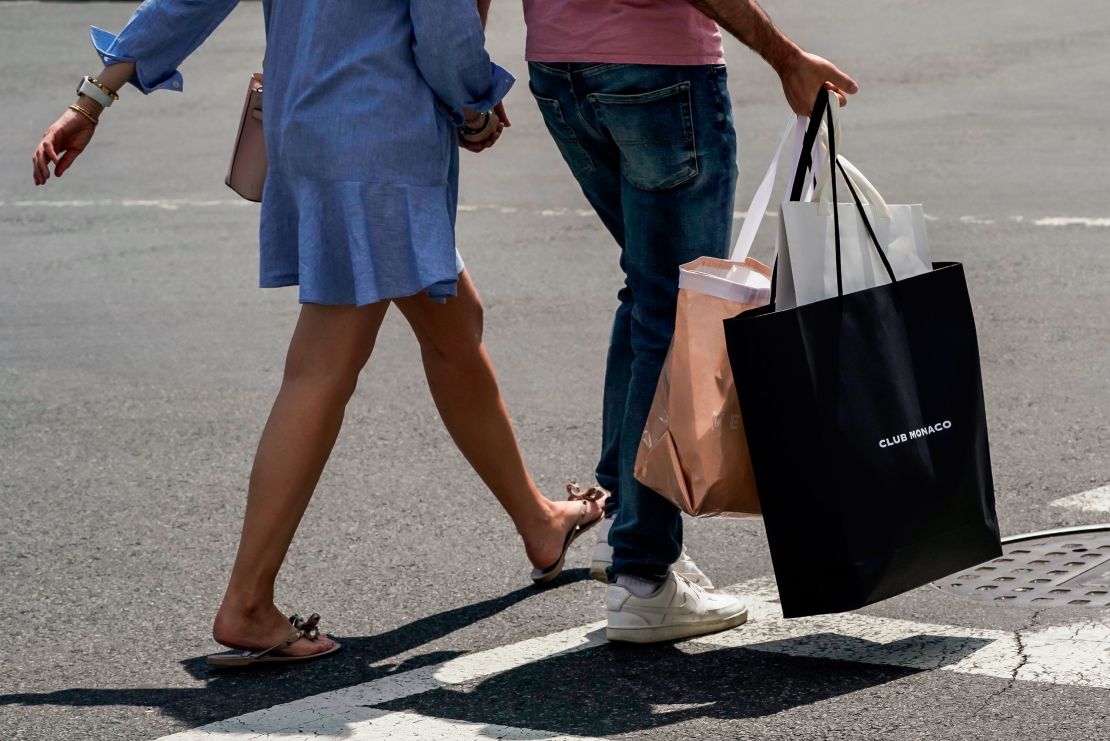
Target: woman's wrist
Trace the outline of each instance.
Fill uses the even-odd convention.
[[[99,121],[99,115],[88,108],[86,108],[80,101],[70,105],[67,109],[91,123],[94,127],[98,125]]]
[[[485,129],[489,122],[491,115],[491,111],[480,112],[468,110],[464,112],[464,123],[461,128],[466,132],[472,134],[477,133]]]
[[[470,118],[465,119],[465,125],[459,129],[459,133],[462,138],[468,142],[477,143],[483,142],[491,136],[496,129],[496,115],[491,111],[487,111],[472,119]]]
[[[113,64],[104,67],[100,73],[95,79],[114,93],[118,93],[123,87],[135,74],[135,66],[134,62],[122,62]]]
[[[82,94],[77,97],[76,105],[88,111],[93,115],[98,117],[103,112],[104,108],[99,102],[88,96]]]

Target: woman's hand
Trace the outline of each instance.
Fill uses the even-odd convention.
[[[484,130],[482,139],[466,138],[460,134],[459,141],[461,146],[469,151],[478,153],[493,146],[500,137],[504,129],[512,125],[508,118],[502,103],[498,103],[496,107],[490,113],[490,118]]]
[[[33,155],[34,173],[34,181],[37,186],[45,185],[50,176],[50,164],[54,165],[54,175],[61,177],[88,145],[95,132],[95,125],[86,117],[77,111],[67,110],[58,120],[47,129]],[[87,108],[92,109],[92,105],[82,104]]]

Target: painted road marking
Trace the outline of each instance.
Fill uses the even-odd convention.
[[[601,741],[593,737],[574,736],[520,728],[463,721],[441,719],[410,712],[395,712],[362,707],[353,709],[342,716],[330,716],[298,726],[295,732],[281,732],[278,736],[260,735],[252,731],[227,732],[216,735],[204,732],[188,732],[169,737],[177,741],[210,741],[215,738],[224,741],[241,741],[270,738],[282,741],[327,741],[333,739],[348,741],[375,741],[381,739],[392,741],[472,741],[476,739],[503,739],[517,741]]]
[[[327,726],[337,729],[337,735],[315,734],[316,739],[347,738],[351,726],[380,719],[367,716],[367,707],[504,672],[558,655],[576,652],[605,644],[603,621],[545,636],[462,656],[440,664],[401,673],[247,714],[182,733],[164,737],[161,741],[198,741],[202,739],[251,739],[278,733],[283,741],[290,738],[289,733],[300,733],[310,726],[316,727]],[[514,733],[539,733],[526,729],[514,729]],[[549,735],[533,738],[569,738]]]
[[[1105,227],[1110,227],[1110,218],[1104,217],[1086,218],[1088,217],[1047,217],[1033,221],[1034,225],[1039,226],[1065,227],[1070,226]]]
[[[749,624],[739,629],[692,640],[697,643],[731,648],[738,647],[784,655],[903,667],[920,670],[938,670],[1034,682],[1110,689],[1110,621],[1092,621],[1042,628],[1031,627],[1015,632],[942,625],[850,613],[784,620],[776,603],[753,599],[749,604]]]
[[[1110,484],[1095,489],[1064,497],[1051,502],[1052,506],[1078,509],[1090,512],[1110,513]]]
[[[243,199],[168,199],[122,199],[32,200],[0,201],[0,208],[105,208],[114,207],[137,208],[150,208],[174,211],[186,208],[241,207],[258,205]],[[546,217],[576,216],[586,218],[595,216],[595,211],[587,208],[561,207],[537,209],[523,209],[519,207],[494,204],[460,204],[457,209],[461,212],[495,211],[504,214],[521,213]],[[1027,223],[1042,227],[1065,227],[1074,226],[1097,227],[1110,227],[1110,217],[1077,217],[1056,216],[1031,219]],[[975,215],[963,215],[955,218],[961,223],[975,225],[996,225],[999,220]],[[925,214],[925,220],[932,222],[948,219],[933,214]],[[1008,217],[1011,222],[1024,223],[1028,217],[1018,215]],[[742,219],[746,217],[746,212],[734,210],[733,219]],[[777,218],[777,211],[767,211],[767,217]]]
[[[720,647],[740,647],[768,653],[994,677],[1010,680],[1110,689],[1110,620],[1093,620],[1063,626],[1037,627],[1035,616],[1029,627],[1016,632],[934,624],[850,613],[789,620],[782,620],[773,579],[763,577],[725,589],[749,602],[749,623],[735,630],[692,640],[696,644]],[[300,739],[352,739],[407,738],[396,734],[412,730],[416,737],[556,739],[576,738],[521,728],[512,729],[378,710],[371,706],[486,677],[554,657],[604,645],[604,621],[557,633],[459,657],[439,665],[421,668],[262,710],[164,738],[159,741],[223,741],[269,738],[285,741]]]
[[[84,200],[25,200],[8,203],[0,201],[0,207],[41,208],[85,208],[94,207],[98,208],[113,207],[140,208],[154,208],[164,210],[177,210],[184,208],[234,207],[257,205],[244,199],[233,200],[229,199],[208,200],[186,199],[88,199]]]

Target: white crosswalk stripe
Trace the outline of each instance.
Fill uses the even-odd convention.
[[[1110,484],[1098,488],[1061,498],[1051,502],[1052,506],[1076,509],[1092,512],[1110,513]]]
[[[172,198],[149,199],[137,198],[116,199],[79,199],[73,200],[27,199],[8,201],[0,200],[0,209],[102,208],[149,208],[173,211],[186,208],[241,207],[258,205],[242,199],[194,199]],[[459,204],[458,212],[493,211],[504,214],[522,213],[547,217],[573,216],[594,219],[595,213],[592,209],[567,207],[547,208],[537,210],[496,204]],[[1089,217],[1055,216],[1035,218],[1018,215],[1009,217],[1010,222],[1031,224],[1038,227],[1110,227],[1110,217]],[[976,215],[963,215],[955,218],[961,223],[972,225],[993,226],[1004,220]],[[926,214],[926,220],[932,222],[954,218]],[[741,219],[746,216],[746,212],[734,210],[733,219]],[[777,211],[768,211],[767,216],[777,218]]]
[[[307,733],[314,739],[357,739],[396,738],[380,731],[390,723],[367,707],[510,670],[554,656],[595,647],[604,643],[604,621],[505,646],[465,655],[441,664],[425,667],[266,709],[209,725],[202,728],[165,737],[162,741],[238,740],[265,738],[267,734],[279,734],[282,741],[298,737],[289,733]],[[502,737],[529,739],[563,739],[572,737],[544,734],[526,729],[512,729],[512,735]],[[474,738],[463,735],[450,738]],[[416,722],[411,717],[405,722]]]
[[[1110,618],[1096,619],[1068,625],[1044,627],[1032,626],[1017,632],[933,624],[850,613],[789,620],[782,620],[772,579],[755,579],[725,590],[748,600],[750,616],[748,624],[732,631],[694,639],[698,645],[746,649],[786,655],[893,666],[919,670],[938,670],[1015,680],[1110,689]],[[373,706],[437,689],[455,686],[558,656],[597,647],[604,643],[604,621],[557,633],[466,655],[438,665],[421,668],[262,710],[163,738],[159,741],[237,741],[272,738],[285,741],[341,739],[352,740],[424,738],[461,739],[490,738],[523,739],[582,739],[543,731],[434,718],[414,713],[377,710]]]
[[[920,670],[940,670],[1018,680],[1110,689],[1110,621],[1105,619],[1043,628],[1031,627],[1017,632],[949,626],[849,613],[783,620],[776,604],[754,599],[749,606],[750,621],[744,628],[695,639],[699,643],[725,647],[743,647],[754,650],[796,656],[905,667]]]
[[[462,741],[478,739],[503,739],[515,741],[590,741],[592,737],[572,736],[512,727],[435,718],[409,712],[393,712],[362,707],[351,709],[340,716],[330,716],[297,726],[295,732],[282,731],[279,735],[259,734],[253,731],[223,732],[218,733],[195,731],[167,737],[176,741],[200,741],[216,739],[223,741],[247,741],[253,739],[277,738],[281,741],[319,741],[331,739],[366,741],[373,739],[388,739],[392,741]]]

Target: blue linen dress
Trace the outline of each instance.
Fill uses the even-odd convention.
[[[458,131],[463,109],[488,110],[503,98],[515,80],[508,72],[492,63],[484,49],[484,32],[473,0],[262,0],[267,37],[263,122],[270,165],[260,212],[260,285],[264,287],[299,285],[301,303],[363,305],[425,292],[438,301],[455,295],[461,266],[455,246],[454,230],[458,193]],[[177,67],[233,11],[239,0],[145,0],[118,36],[94,27],[91,38],[105,65],[131,60],[137,65],[132,83],[146,94],[158,89],[182,90],[183,82]]]

